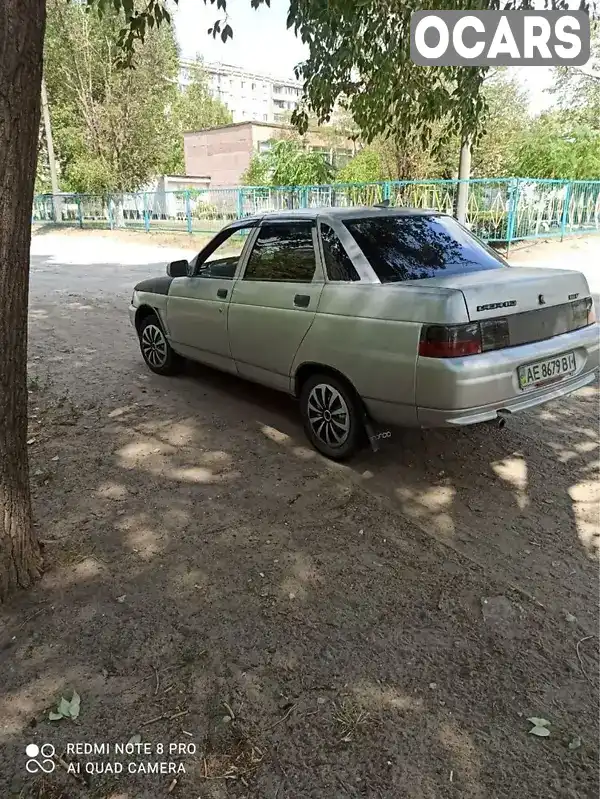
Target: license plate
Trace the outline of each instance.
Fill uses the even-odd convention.
[[[574,352],[571,352],[519,367],[518,372],[519,385],[522,390],[540,385],[559,379],[576,371],[576,361]]]

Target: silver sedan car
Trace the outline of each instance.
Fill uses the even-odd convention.
[[[159,375],[175,374],[186,357],[297,396],[307,437],[320,452],[333,459],[349,458],[364,441],[379,437],[378,426],[461,426],[495,420],[502,424],[509,415],[570,394],[593,381],[600,365],[598,327],[587,281],[581,273],[568,270],[511,267],[502,257],[448,215],[426,211],[369,207],[316,209],[270,213],[227,224],[191,262],[177,261],[167,265],[167,275],[146,280],[136,285],[129,311],[148,367]]]

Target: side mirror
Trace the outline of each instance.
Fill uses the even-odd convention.
[[[187,277],[189,270],[189,264],[187,260],[183,259],[181,260],[173,261],[167,265],[167,273],[170,277],[174,278],[181,277]]]

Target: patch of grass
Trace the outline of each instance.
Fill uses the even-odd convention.
[[[355,738],[360,729],[365,727],[370,720],[370,714],[353,701],[345,699],[339,704],[333,703],[333,719],[338,724],[341,729],[341,741],[348,743]]]

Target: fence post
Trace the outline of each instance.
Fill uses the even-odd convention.
[[[390,181],[386,181],[383,185],[383,200],[389,200],[391,195],[391,190],[390,192],[391,186]]]
[[[82,210],[81,203],[81,199],[78,195],[77,199],[78,215],[79,227],[82,229],[84,225],[83,215]]]
[[[513,183],[512,179],[509,183],[508,195],[509,194],[508,200],[509,210],[507,224],[507,233],[506,238],[507,242],[506,251],[508,256],[510,250],[510,246],[514,236],[518,210],[519,196],[519,179],[517,178]]]
[[[114,202],[113,204],[112,196],[108,201],[109,228],[112,230],[114,229],[114,219],[113,208]]]
[[[145,232],[149,232],[150,225],[149,220],[148,205],[147,198],[147,194],[148,193],[144,192],[143,197],[143,217]]]
[[[569,208],[573,184],[570,181],[566,186],[564,202],[561,218],[561,242],[563,241],[565,236],[569,213]]]
[[[188,234],[192,234],[192,220],[190,202],[190,191],[186,189],[185,194],[185,206],[186,210],[187,230]]]
[[[244,189],[238,187],[237,204],[237,214],[238,218],[242,218],[244,215]]]

